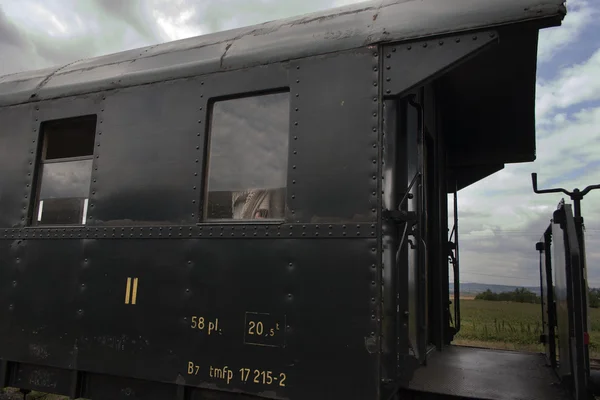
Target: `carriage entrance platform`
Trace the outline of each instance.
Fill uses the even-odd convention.
[[[567,391],[560,387],[559,379],[552,368],[548,366],[544,355],[542,354],[457,346],[452,346],[441,351],[432,353],[428,360],[428,364],[418,369],[409,384],[411,391],[455,396],[459,398],[474,399],[517,400],[570,400],[571,398]]]

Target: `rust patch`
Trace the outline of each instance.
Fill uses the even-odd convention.
[[[370,354],[373,354],[377,352],[377,342],[375,337],[373,336],[369,336],[371,337],[365,337],[365,346],[367,350]]]
[[[349,29],[345,30],[329,31],[324,34],[323,38],[329,40],[336,40],[343,39],[351,37],[357,33],[353,30]]]
[[[46,346],[38,344],[29,344],[29,351],[32,356],[38,359],[43,360],[47,359],[49,356]]]
[[[105,335],[107,336],[94,337],[94,340],[99,344],[108,348],[113,349],[117,351],[124,351],[126,343],[130,340],[126,335],[120,336],[115,336]]]
[[[34,386],[38,388],[57,388],[57,383],[52,373],[45,370],[33,370],[29,377],[29,383]]]

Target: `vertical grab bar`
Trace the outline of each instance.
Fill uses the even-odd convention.
[[[454,278],[454,294],[455,330],[457,334],[460,330],[460,286],[459,263],[459,252],[458,229],[458,211],[457,192],[458,188],[456,186],[454,194],[454,227],[455,249],[455,259],[453,264]]]

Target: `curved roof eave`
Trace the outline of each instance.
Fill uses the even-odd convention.
[[[321,12],[269,22],[258,25],[205,35],[78,61],[56,68],[14,74],[0,77],[0,106],[14,105],[27,102],[87,93],[163,80],[203,74],[294,59],[356,48],[385,41],[399,41],[540,19],[554,19],[554,24],[559,24],[566,13],[562,0],[374,0]]]

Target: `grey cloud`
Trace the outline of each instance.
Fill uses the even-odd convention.
[[[21,71],[62,65],[78,60],[159,43],[167,40],[168,36],[158,23],[155,14],[176,20],[184,12],[193,11],[191,18],[184,23],[199,29],[206,33],[228,29],[310,12],[330,7],[333,3],[314,0],[296,2],[229,0],[197,3],[190,1],[173,2],[160,0],[83,0],[70,5],[61,0],[52,0],[42,5],[55,15],[59,16],[62,24],[71,30],[82,21],[84,26],[74,29],[75,33],[51,37],[47,36],[43,28],[34,31],[11,23],[6,14],[0,8],[0,75]]]
[[[42,37],[32,37],[35,45],[36,54],[46,62],[49,66],[57,66],[64,65],[83,58],[92,57],[97,50],[93,39],[90,37],[70,38],[59,41],[49,41]]]
[[[211,32],[256,24],[278,19],[326,9],[333,7],[333,1],[327,1],[311,0],[290,2],[271,0],[252,1],[242,0],[222,0],[220,1],[211,1],[195,7],[196,13],[194,22],[199,25],[204,26]],[[187,2],[192,6],[193,2]]]
[[[0,44],[18,47],[24,47],[29,45],[28,41],[25,36],[7,17],[1,5],[0,6]]]
[[[539,241],[552,216],[552,211],[537,216],[521,229],[517,231],[506,231],[500,228],[493,228],[494,235],[481,236],[470,234],[464,234],[460,237],[461,263],[461,280],[466,282],[499,283],[534,286],[539,284],[539,256],[534,244]],[[593,251],[588,251],[588,278],[591,286],[600,286],[600,254]],[[589,232],[586,238],[588,250],[600,248],[600,235],[596,232]]]
[[[156,22],[150,12],[147,1],[135,0],[93,0],[101,10],[105,12],[112,19],[124,21],[143,37],[153,43],[161,40],[161,36],[158,29]]]
[[[15,73],[27,69],[31,69],[31,59],[30,55],[33,49],[33,46],[24,33],[20,31],[18,27],[9,20],[0,4],[0,75]]]
[[[0,7],[0,75],[22,71],[62,65],[79,60],[153,44],[162,40],[159,27],[153,18],[147,3],[139,1],[83,0],[69,7],[62,1],[51,1],[44,4],[50,12],[61,17],[61,22],[71,33],[59,36],[48,36],[43,27],[38,30],[34,30],[12,23],[6,13]]]

